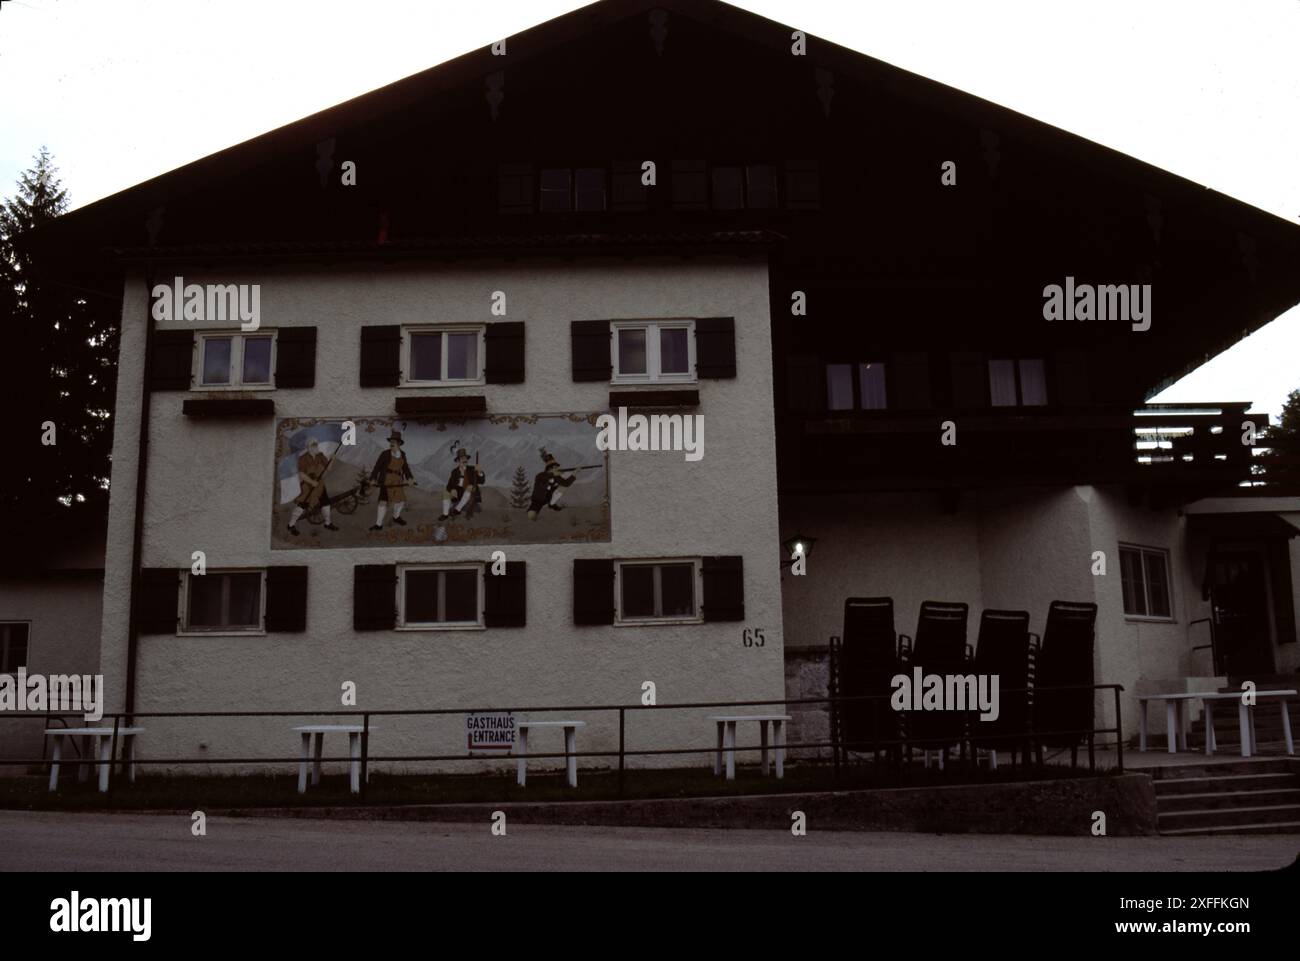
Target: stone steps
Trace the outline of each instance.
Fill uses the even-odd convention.
[[[1290,759],[1267,759],[1158,769],[1153,776],[1157,805],[1157,826],[1161,834],[1181,835],[1200,834],[1300,833],[1300,764]]]

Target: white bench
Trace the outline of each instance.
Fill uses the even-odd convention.
[[[726,780],[735,780],[736,727],[739,722],[750,721],[759,723],[761,735],[761,762],[763,775],[769,774],[768,739],[768,723],[772,724],[777,779],[784,779],[785,723],[792,718],[786,714],[759,714],[755,715],[737,715],[711,716],[707,718],[717,724],[717,746],[714,762],[714,775],[721,774],[725,755]]]
[[[350,789],[353,794],[360,794],[360,736],[366,729],[361,725],[349,725],[321,724],[296,726],[291,729],[301,734],[301,749],[297,792],[302,795],[306,790],[311,737],[315,737],[314,761],[311,772],[311,785],[318,786],[321,775],[321,761],[323,749],[323,738],[326,733],[347,733],[349,737],[349,751]],[[372,726],[367,731],[373,732],[377,729]]]
[[[577,728],[585,726],[585,722],[574,720],[550,720],[546,721],[521,721],[517,723],[518,736],[517,765],[517,784],[522,787],[526,785],[526,762],[529,730],[533,728],[563,728],[565,744],[566,776],[568,786],[576,788],[577,784],[576,733]]]
[[[1188,750],[1185,705],[1190,701],[1199,699],[1204,703],[1206,711],[1206,735],[1205,754],[1212,755],[1217,747],[1213,719],[1213,706],[1216,701],[1237,701],[1242,757],[1251,757],[1258,749],[1255,735],[1254,712],[1255,704],[1246,703],[1243,692],[1190,692],[1139,696],[1140,712],[1139,718],[1140,736],[1139,750],[1146,752],[1148,736],[1147,705],[1149,701],[1164,701],[1166,705],[1167,751],[1173,755],[1180,748]],[[1275,698],[1279,704],[1287,753],[1294,756],[1294,745],[1289,716],[1288,698],[1296,696],[1297,690],[1258,690],[1253,692],[1256,699]]]
[[[50,774],[48,790],[54,792],[57,788],[64,738],[79,736],[83,738],[82,761],[78,781],[88,780],[91,758],[98,758],[98,783],[100,792],[107,792],[111,762],[113,729],[106,727],[84,727],[80,728],[50,728],[45,730],[46,736],[53,738]],[[134,737],[145,730],[139,727],[120,727],[116,733],[122,738],[128,769],[128,780],[133,784],[135,779],[134,758]]]

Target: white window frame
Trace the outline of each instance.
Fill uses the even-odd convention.
[[[695,320],[688,318],[665,318],[650,320],[624,320],[611,322],[611,346],[612,384],[693,383],[697,382],[696,363],[696,335]],[[688,331],[688,370],[684,373],[673,373],[665,374],[660,371],[660,345],[659,330],[666,329],[683,328]],[[620,331],[629,329],[642,329],[646,331],[646,373],[624,373],[620,371],[618,344]]]
[[[408,631],[435,631],[484,630],[484,602],[485,598],[484,565],[475,563],[443,563],[439,564],[418,564],[398,565],[397,630]],[[412,572],[420,573],[435,572],[453,572],[468,571],[476,573],[476,620],[472,622],[467,621],[447,622],[407,622],[405,613],[406,575]],[[440,606],[445,607],[445,579],[441,579],[443,587],[439,592]]]
[[[627,558],[615,560],[615,626],[643,626],[669,624],[703,624],[702,557],[661,557],[657,558]],[[623,617],[622,573],[624,566],[634,567],[668,565],[666,564],[690,564],[692,568],[693,597],[695,614],[691,616],[679,616]],[[660,575],[655,574],[656,605],[661,607]]]
[[[1169,615],[1135,614],[1124,611],[1123,617],[1127,620],[1161,623],[1176,623],[1174,588],[1170,553],[1167,549],[1122,542],[1118,546],[1119,551],[1136,551],[1139,556],[1144,604],[1147,611],[1152,611],[1151,596],[1151,587],[1147,575],[1145,560],[1147,554],[1157,555],[1163,559]],[[1123,604],[1123,558],[1117,553],[1121,586],[1121,607]]]
[[[485,347],[486,324],[429,324],[402,326],[402,333],[400,367],[401,371],[400,386],[428,388],[477,386],[485,384],[485,368],[486,364]],[[413,334],[429,334],[442,333],[441,371],[445,376],[439,380],[416,380],[411,377],[412,364],[411,339]],[[477,333],[477,377],[464,379],[449,379],[445,378],[450,353],[446,348],[446,336],[450,333]]]
[[[178,636],[262,636],[266,634],[265,624],[267,597],[267,576],[265,568],[223,568],[207,570],[205,574],[199,575],[186,571],[181,579],[179,605],[180,616]],[[260,574],[258,626],[254,627],[217,626],[209,628],[189,626],[189,599],[191,579],[199,577],[207,578],[229,574],[251,574]],[[223,595],[223,607],[228,603],[228,595]]]
[[[200,331],[196,335],[197,347],[192,378],[192,391],[212,391],[231,390],[242,391],[275,389],[275,376],[278,342],[275,330],[267,328],[248,332],[225,330]],[[243,384],[244,338],[265,338],[269,336],[271,340],[271,351],[268,383]],[[202,382],[204,366],[203,362],[207,340],[228,339],[232,340],[231,355],[231,382],[226,384],[206,384]]]
[[[12,626],[23,625],[27,626],[27,649],[24,662],[21,666],[30,668],[30,661],[33,647],[32,640],[32,621],[21,619],[0,620],[0,629]],[[16,669],[4,668],[4,656],[8,651],[9,637],[0,637],[0,667],[7,671]]]

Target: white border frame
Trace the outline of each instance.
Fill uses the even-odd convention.
[[[614,626],[649,626],[673,624],[703,624],[703,612],[702,557],[696,556],[679,557],[619,558],[614,560],[615,575],[614,582],[614,599],[615,617]],[[667,564],[691,564],[693,569],[693,597],[695,612],[694,616],[669,616],[624,618],[622,608],[622,570],[624,566],[653,566]]]
[[[196,347],[192,373],[192,391],[206,392],[211,391],[255,391],[274,390],[278,343],[275,328],[267,328],[254,331],[209,330],[195,332]],[[204,366],[203,361],[206,341],[226,338],[232,339],[231,360],[231,384],[204,384],[202,380]],[[269,381],[264,383],[243,384],[244,338],[263,338],[268,336],[271,340],[271,353],[269,371]]]
[[[220,568],[207,570],[203,575],[193,574],[191,570],[185,570],[180,580],[179,617],[177,636],[201,637],[224,636],[265,636],[267,632],[265,627],[267,596],[267,568]],[[255,628],[248,627],[240,628],[222,626],[208,629],[202,628],[191,628],[188,623],[189,612],[188,607],[190,578],[227,574],[247,574],[256,573],[261,575],[259,606],[259,626]]]
[[[450,388],[470,386],[481,386],[485,384],[486,353],[486,323],[460,323],[456,324],[423,324],[403,325],[400,352],[400,387],[437,388]],[[471,379],[415,380],[410,377],[411,365],[411,334],[477,333],[477,358],[478,372],[476,377]],[[448,354],[444,335],[441,355],[443,372],[447,370]]]
[[[485,587],[484,581],[485,571],[483,564],[472,562],[450,562],[433,564],[415,563],[398,565],[397,591],[397,618],[396,631],[447,631],[486,630],[484,619]],[[476,621],[438,622],[420,622],[407,624],[405,616],[405,585],[407,572],[445,572],[450,571],[473,571],[476,575]]]
[[[611,321],[611,384],[664,384],[697,383],[696,327],[694,318],[654,318],[650,319]],[[657,332],[664,328],[685,328],[688,332],[688,371],[683,374],[663,374],[660,370],[660,339]],[[624,329],[646,329],[646,373],[622,373],[619,369],[619,332]]]

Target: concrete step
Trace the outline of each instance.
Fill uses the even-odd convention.
[[[1176,778],[1165,777],[1153,779],[1157,799],[1162,802],[1164,798],[1191,795],[1207,795],[1213,793],[1234,794],[1246,791],[1269,790],[1286,790],[1300,787],[1300,780],[1293,774],[1281,772],[1252,774],[1238,774]]]
[[[1237,791],[1218,791],[1203,793],[1158,795],[1158,809],[1160,814],[1216,809],[1227,810],[1248,807],[1271,806],[1300,806],[1300,787],[1284,787],[1286,788]]]
[[[1300,804],[1279,804],[1190,810],[1170,812],[1158,811],[1157,826],[1161,833],[1170,830],[1197,828],[1214,828],[1300,822]]]
[[[1300,759],[1281,757],[1219,760],[1217,754],[1215,759],[1207,758],[1205,763],[1192,763],[1157,767],[1150,770],[1151,775],[1157,782],[1202,777],[1225,777],[1241,775],[1280,773],[1300,776]]]
[[[1282,834],[1300,834],[1300,821],[1277,822],[1241,825],[1227,825],[1212,827],[1170,829],[1160,828],[1160,834],[1170,836]]]

